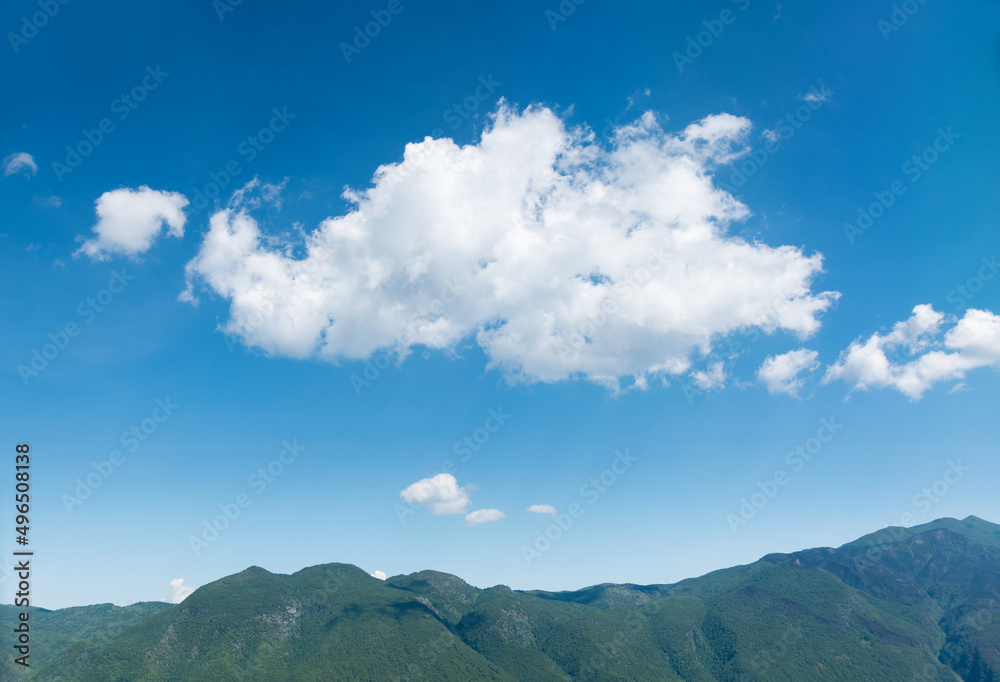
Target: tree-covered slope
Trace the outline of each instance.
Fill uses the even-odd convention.
[[[47,619],[63,613],[64,634],[50,636],[51,656],[28,677],[47,680],[615,680],[723,682],[836,680],[873,682],[914,680],[996,682],[1000,665],[1000,527],[971,516],[964,520],[944,519],[911,529],[889,528],[843,546],[769,555],[754,564],[726,569],[671,585],[600,585],[573,592],[515,591],[503,586],[479,590],[456,577],[430,570],[380,581],[351,565],[331,564],[308,568],[291,575],[276,575],[255,567],[201,587],[178,606],[130,607],[134,621],[102,634],[98,623],[112,619],[106,606],[48,612]],[[24,679],[7,670],[6,679]]]
[[[106,604],[67,608],[54,611],[32,607],[24,609],[8,605],[0,605],[0,631],[11,634],[18,623],[19,613],[28,610],[31,641],[30,666],[41,668],[55,655],[77,642],[97,640],[114,635],[126,628],[174,606],[163,602],[142,602],[123,607]],[[7,679],[21,667],[13,664],[13,650],[5,646],[4,654],[0,659],[0,678]]]

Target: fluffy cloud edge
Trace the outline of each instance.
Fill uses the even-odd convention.
[[[183,209],[190,203],[182,193],[152,189],[144,185],[137,189],[121,188],[103,193],[95,202],[95,209],[98,219],[92,230],[95,236],[89,239],[81,235],[77,238],[82,244],[73,257],[86,256],[95,261],[107,261],[113,256],[126,256],[133,259],[148,251],[160,236],[166,224],[168,237],[183,238],[186,219]]]
[[[888,334],[875,333],[866,339],[857,338],[825,372],[823,383],[841,380],[851,385],[851,391],[866,391],[872,388],[893,388],[913,401],[918,401],[939,382],[964,380],[968,371],[986,367],[1000,368],[1000,317],[990,311],[970,308],[957,320],[934,310],[930,304],[916,305],[907,320],[896,323]],[[944,325],[952,325],[941,338],[941,333]]]
[[[801,348],[786,353],[767,357],[757,371],[756,376],[759,382],[764,384],[769,394],[784,394],[794,397],[799,397],[799,392],[805,381],[800,375],[805,372],[812,372],[820,367],[817,351]]]
[[[170,581],[169,586],[169,593],[166,601],[173,604],[177,604],[181,602],[195,590],[194,586],[184,586],[184,578],[177,578]]]
[[[399,497],[403,502],[429,507],[434,515],[462,514],[466,512],[471,503],[468,488],[459,486],[457,480],[452,474],[441,473],[431,477],[422,479],[410,485],[399,493]]]

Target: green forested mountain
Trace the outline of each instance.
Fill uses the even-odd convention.
[[[126,628],[162,611],[174,608],[171,604],[160,602],[143,602],[124,607],[107,604],[67,608],[54,611],[32,607],[24,609],[8,605],[0,605],[0,629],[7,635],[6,644],[18,622],[18,614],[25,610],[29,612],[31,647],[30,663],[33,668],[41,668],[56,655],[78,641],[90,641],[114,635]],[[21,679],[12,676],[14,670],[21,668],[13,664],[13,656],[9,655],[9,647],[5,647],[4,655],[0,661],[0,679]]]
[[[153,680],[360,680],[417,681],[675,680],[735,682],[833,680],[876,682],[943,681],[1000,682],[1000,527],[971,516],[963,520],[943,519],[910,529],[889,528],[843,546],[769,555],[753,564],[726,569],[671,585],[600,585],[573,592],[514,591],[504,586],[476,589],[455,576],[429,571],[379,581],[353,565],[327,564],[280,576],[255,567],[199,588],[180,605],[140,604],[122,609],[105,605],[33,614],[32,673],[12,670],[9,654],[0,669],[5,679],[124,681]],[[4,631],[16,610],[3,606]]]

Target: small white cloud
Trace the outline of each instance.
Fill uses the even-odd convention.
[[[269,204],[280,210],[283,202],[282,195],[288,181],[287,177],[277,184],[263,183],[255,176],[242,187],[234,192],[228,204],[229,209],[249,210],[257,208],[265,204]]]
[[[195,588],[193,587],[183,585],[184,579],[182,578],[178,578],[170,581],[170,590],[167,598],[167,602],[176,604],[182,601],[193,592]]]
[[[765,385],[769,393],[774,394],[783,393],[797,398],[804,381],[798,376],[803,372],[812,372],[820,366],[817,352],[803,348],[787,353],[766,358],[757,372],[757,379]]]
[[[471,502],[467,488],[459,486],[455,477],[450,474],[442,473],[430,478],[426,478],[412,484],[400,492],[399,496],[404,502],[415,503],[430,507],[433,514],[464,514]]]
[[[387,579],[386,573],[380,570],[377,570],[369,575],[383,581]]]
[[[762,131],[762,136],[770,142],[773,143],[780,139],[780,134],[775,130],[770,129],[766,129]]]
[[[62,205],[62,199],[58,196],[50,196],[48,197],[35,197],[34,199],[37,204],[43,206],[58,208]]]
[[[812,88],[811,90],[804,95],[799,96],[799,99],[808,103],[820,103],[828,101],[832,97],[833,93],[821,80],[820,83]]]
[[[724,366],[724,363],[720,361],[715,363],[708,368],[708,371],[699,371],[692,373],[691,378],[695,385],[703,391],[709,391],[723,388],[727,377]]]
[[[625,111],[632,109],[642,98],[648,98],[651,94],[651,89],[647,87],[648,88],[637,89],[633,94],[628,97],[628,104]]]
[[[186,218],[182,210],[189,203],[186,197],[180,193],[154,190],[142,185],[138,190],[126,188],[105,192],[96,201],[97,224],[91,229],[97,236],[86,241],[73,255],[86,255],[94,260],[106,260],[113,254],[134,257],[149,250],[160,234],[164,223],[168,226],[167,235],[175,237],[183,237]]]
[[[840,356],[837,362],[829,367],[823,379],[824,384],[839,379],[853,384],[852,390],[866,390],[872,387],[892,387],[913,400],[918,400],[937,382],[952,380],[963,380],[969,370],[985,367],[1000,367],[1000,317],[989,311],[971,309],[940,339],[942,324],[953,322],[927,304],[916,306],[909,320],[897,323],[887,336],[876,333],[866,340],[856,340]],[[901,356],[900,350],[908,352],[909,356]]]
[[[558,512],[555,507],[551,505],[543,504],[537,504],[535,505],[530,505],[525,509],[529,512],[543,514],[554,514]]]
[[[505,518],[506,515],[498,509],[480,509],[472,512],[466,516],[466,525],[472,526],[495,521]]]
[[[34,176],[37,172],[37,165],[32,155],[24,152],[9,154],[3,161],[3,176],[5,177],[14,174],[22,174],[28,177]]]

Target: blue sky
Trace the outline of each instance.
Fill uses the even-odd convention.
[[[62,4],[17,1],[3,8],[6,107],[2,109],[0,382],[0,428],[5,446],[32,444],[33,602],[46,607],[178,598],[184,591],[255,564],[280,573],[335,560],[394,575],[433,567],[481,585],[570,590],[601,582],[667,583],[779,551],[840,544],[887,525],[912,525],[945,516],[998,519],[995,421],[1000,360],[995,113],[1000,105],[1000,6],[985,0],[907,5],[900,15],[891,2],[807,3],[469,3],[225,4],[217,2]],[[589,341],[563,354],[550,347],[583,328]],[[664,267],[632,280],[655,247]],[[216,538],[204,528],[228,509],[234,517]],[[602,322],[586,328],[608,297],[621,305]],[[66,345],[31,371],[33,352]],[[0,520],[13,527],[12,504],[3,504]],[[530,505],[552,505],[559,515],[526,511]]]

